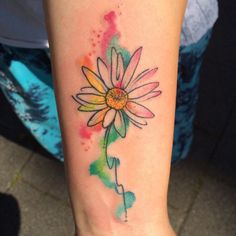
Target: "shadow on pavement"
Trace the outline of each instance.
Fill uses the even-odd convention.
[[[4,194],[0,193],[0,235],[3,236],[17,236],[19,235],[21,219],[20,214],[20,210],[19,205],[17,201],[13,196],[8,194]]]

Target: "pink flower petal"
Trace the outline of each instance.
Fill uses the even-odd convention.
[[[121,86],[124,88],[126,88],[128,84],[129,84],[133,77],[137,67],[140,60],[141,55],[142,51],[142,47],[141,47],[137,49],[132,56],[128,65],[126,69],[123,77],[122,84]]]
[[[155,116],[149,109],[142,105],[138,104],[139,103],[129,101],[128,103],[127,101],[126,107],[132,114],[138,117],[147,118],[153,118]]]
[[[159,90],[157,91],[153,91],[139,98],[133,100],[136,102],[142,102],[158,96],[161,95],[162,92]]]
[[[115,109],[111,109],[107,111],[104,118],[103,123],[103,127],[105,128],[109,126],[113,122],[116,115],[116,111]]]
[[[146,84],[145,84],[136,88],[131,91],[130,91],[128,95],[129,99],[136,99],[142,97],[151,92],[159,86],[159,82],[154,82]]]
[[[145,83],[152,77],[153,77],[156,72],[157,72],[158,68],[156,68],[143,72],[137,76],[134,80],[132,80],[130,84],[127,86],[126,91],[130,91],[131,90],[135,87],[138,87]]]

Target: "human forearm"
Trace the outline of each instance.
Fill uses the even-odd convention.
[[[167,205],[166,200],[172,143],[178,53],[180,28],[184,9],[184,1],[168,1],[164,0],[154,1],[98,1],[59,1],[47,0],[45,5],[48,13],[48,24],[50,33],[55,85],[63,135],[68,180],[76,224],[82,235],[158,235],[165,235],[160,232],[168,227]],[[93,75],[92,71],[105,81],[97,85],[88,78]],[[120,103],[114,104],[114,93],[124,95]],[[124,117],[126,127],[125,131],[116,127]],[[111,64],[117,54],[118,65],[124,65],[124,69]],[[93,108],[105,110],[91,120],[92,115],[96,113]],[[116,132],[116,140],[111,142],[112,137],[104,134],[110,132]],[[130,92],[136,88],[149,83],[144,90]],[[88,100],[101,104],[93,106],[87,104]],[[93,99],[84,93],[91,92],[96,95]],[[146,76],[137,77],[140,72],[146,71]],[[134,107],[136,102],[148,108]],[[120,165],[113,165],[116,158],[119,158]],[[117,77],[118,81],[113,82],[114,70]],[[109,72],[108,77],[104,74],[107,67]],[[87,90],[81,88],[88,86],[94,88]],[[117,205],[121,205],[121,211],[117,210]],[[143,102],[147,96],[152,97]],[[112,114],[114,119],[108,119]],[[83,112],[88,109],[92,112]],[[143,127],[138,129],[135,125]],[[126,194],[128,190],[133,193]],[[123,222],[127,218],[129,222]],[[130,58],[134,54],[133,60]]]

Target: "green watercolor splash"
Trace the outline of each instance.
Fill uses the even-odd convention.
[[[127,67],[128,63],[129,63],[131,55],[130,54],[126,49],[122,47],[118,44],[119,42],[119,36],[118,34],[114,36],[113,36],[112,40],[111,40],[106,53],[107,59],[107,61],[111,62],[111,52],[112,48],[115,48],[117,52],[117,53],[121,53],[122,56],[124,61],[124,66]]]
[[[118,139],[121,138],[117,132],[116,131],[113,125],[112,126],[107,138],[107,147],[105,142],[106,142],[105,138],[102,138],[99,143],[100,149],[101,151],[100,155],[97,160],[96,160],[91,164],[89,169],[90,173],[90,175],[94,175],[98,176],[105,186],[111,189],[112,189],[116,190],[114,191],[119,194],[117,191],[117,186],[114,180],[108,172],[109,168],[108,170],[106,159],[107,152],[106,148]],[[107,61],[111,62],[111,51],[113,47],[116,49],[119,54],[120,52],[122,56],[124,61],[124,65],[126,68],[130,60],[131,55],[130,54],[126,49],[121,47],[118,43],[119,39],[119,35],[115,35],[110,42],[109,46],[108,46],[106,54],[107,58]],[[128,191],[124,193],[124,195],[126,206],[126,210],[132,207],[136,199],[135,195],[132,191]],[[122,199],[122,203],[117,207],[116,212],[115,214],[118,219],[121,219],[122,215],[125,213],[125,209],[124,204]],[[127,131],[128,130],[129,124],[129,120],[125,114],[124,115],[126,127]],[[108,162],[112,164],[114,157],[108,157]],[[119,159],[115,158],[117,161],[117,167],[121,164]]]

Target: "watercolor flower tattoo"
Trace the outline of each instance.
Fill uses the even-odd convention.
[[[115,22],[116,13],[112,11],[103,17],[108,22],[109,26],[107,30],[103,35],[103,40],[101,44],[102,57],[97,57],[95,70],[91,62],[86,56],[84,62],[81,66],[82,73],[90,86],[84,87],[79,92],[71,97],[79,104],[78,111],[83,112],[92,112],[92,114],[87,122],[87,127],[95,127],[100,124],[105,130],[105,134],[99,142],[101,152],[98,159],[91,164],[89,169],[90,175],[94,175],[98,176],[106,187],[114,189],[117,194],[121,195],[122,199],[122,203],[117,208],[115,214],[118,220],[124,216],[124,221],[127,221],[127,209],[132,207],[136,199],[135,194],[130,191],[126,191],[124,185],[119,182],[118,173],[118,168],[120,164],[119,158],[108,155],[108,146],[119,138],[125,138],[130,124],[140,128],[148,124],[146,119],[154,118],[154,114],[148,108],[142,104],[145,101],[159,96],[161,92],[158,88],[160,82],[150,81],[159,69],[147,69],[138,73],[137,72],[141,57],[142,51],[142,47],[138,48],[132,55],[125,49],[118,45],[118,40],[121,35],[117,32]]]
[[[106,65],[101,58],[97,58],[97,66],[98,74],[88,68],[83,66],[82,69],[84,75],[91,86],[82,88],[80,93],[76,94],[76,99],[80,102],[81,106],[77,109],[80,111],[87,112],[95,112],[88,121],[87,126],[93,126],[101,122],[103,127],[106,128],[113,124],[118,134],[123,138],[124,138],[126,134],[125,115],[135,126],[140,127],[147,124],[144,118],[151,118],[155,115],[147,108],[139,103],[160,95],[161,91],[155,89],[159,86],[159,82],[149,82],[149,79],[156,73],[157,68],[150,70],[146,70],[134,77],[135,72],[141,57],[142,48],[137,49],[132,56],[128,65],[125,69],[121,53],[117,53],[115,48],[112,48],[111,53],[111,69]]]

